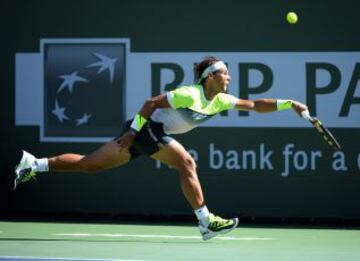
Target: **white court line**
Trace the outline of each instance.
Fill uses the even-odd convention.
[[[112,238],[116,237],[121,238],[121,237],[142,238],[175,239],[180,239],[184,240],[193,239],[201,239],[201,237],[199,236],[182,236],[168,235],[138,234],[119,234],[97,233],[58,233],[56,234],[51,234],[54,236],[63,236],[84,237],[105,237]],[[276,238],[256,237],[233,237],[223,236],[219,236],[214,238],[214,239],[223,240],[233,240],[254,241],[264,241],[277,240]]]
[[[60,260],[79,261],[155,261],[153,260],[149,260],[129,259],[114,259],[90,258],[70,257],[47,257],[29,256],[0,256],[0,261],[1,259],[1,258],[12,259],[16,260],[21,259],[27,260],[25,259],[45,260]]]

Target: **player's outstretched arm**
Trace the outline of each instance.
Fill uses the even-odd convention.
[[[271,99],[263,99],[253,100],[255,101],[250,100],[238,99],[235,104],[235,108],[239,110],[251,111],[255,111],[261,113],[267,113],[276,111],[280,110],[293,109],[300,116],[301,116],[301,112],[309,110],[305,104],[294,100]]]

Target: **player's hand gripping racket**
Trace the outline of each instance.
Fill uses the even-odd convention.
[[[314,117],[310,116],[309,111],[303,111],[301,114],[303,118],[309,120],[323,138],[327,144],[328,144],[336,150],[341,150],[341,146],[339,143],[328,129],[322,124],[320,120]]]

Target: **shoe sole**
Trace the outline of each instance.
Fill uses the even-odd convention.
[[[21,152],[23,152],[22,157],[20,161],[19,166],[18,164],[15,168],[15,172],[14,170],[15,174],[14,185],[13,190],[16,190],[17,186],[22,182],[20,181],[18,182],[20,172],[21,168],[25,163],[26,159],[26,154],[24,150]]]
[[[205,240],[205,241],[210,239],[214,237],[219,235],[228,233],[237,227],[239,222],[238,218],[234,218],[234,221],[235,223],[231,228],[219,231],[220,232],[212,232],[210,231],[209,233],[202,235],[202,239]]]
[[[25,164],[26,158],[26,153],[25,151],[21,151],[23,152],[22,157],[20,161],[19,165],[16,166],[15,173],[18,174],[19,174],[21,167],[21,166]]]

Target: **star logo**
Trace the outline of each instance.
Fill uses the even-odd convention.
[[[52,111],[52,112],[58,119],[62,124],[64,119],[68,120],[69,118],[69,117],[65,115],[65,112],[66,108],[64,107],[60,107],[57,100],[55,100],[55,107]]]
[[[106,70],[109,70],[110,77],[110,81],[112,84],[114,79],[114,75],[115,63],[117,62],[118,58],[111,58],[101,54],[94,52],[92,54],[99,59],[100,59],[100,61],[93,63],[87,66],[86,68],[95,67],[100,67],[97,72],[97,74],[98,74]]]
[[[41,127],[41,139],[45,141],[59,141],[68,140],[72,142],[101,142],[106,141],[119,134],[121,123],[125,120],[125,91],[127,42],[122,40],[118,42],[94,39],[78,40],[67,40],[57,39],[53,40],[43,41],[42,45],[44,70],[44,108],[43,121]]]
[[[74,84],[77,82],[88,82],[88,80],[82,77],[78,76],[78,72],[76,71],[68,75],[64,75],[58,76],[58,78],[62,78],[64,80],[58,90],[57,93],[60,93],[64,88],[68,87],[70,93],[72,93],[73,87],[74,89]]]
[[[76,127],[77,127],[84,124],[88,123],[88,122],[92,115],[90,114],[84,113],[84,114],[81,118],[77,119],[76,120]]]

